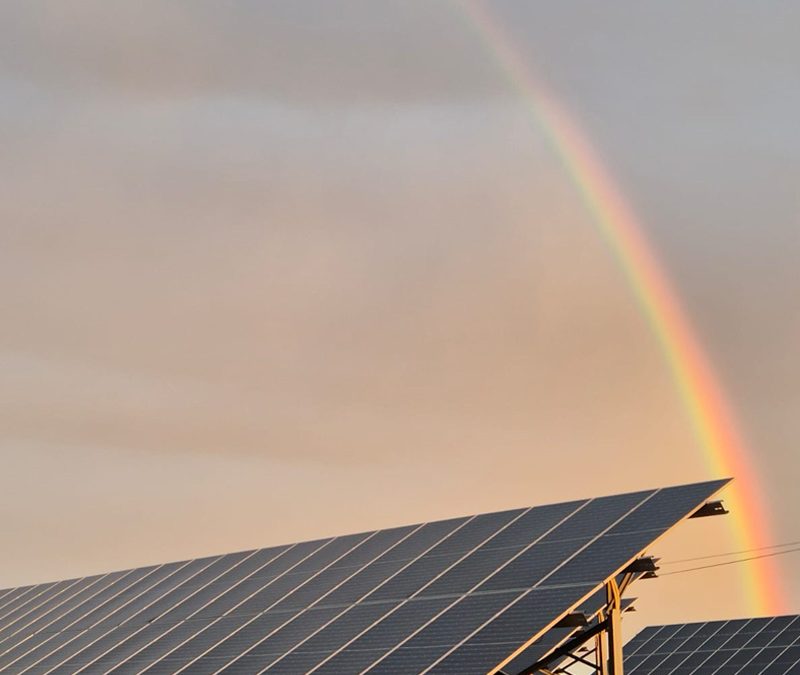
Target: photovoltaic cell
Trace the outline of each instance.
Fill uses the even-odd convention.
[[[598,617],[599,610],[604,609],[606,605],[606,591],[604,587],[585,600],[578,609],[588,620],[588,625],[583,627],[555,627],[550,629],[512,660],[504,666],[503,672],[509,674],[516,674],[521,672],[544,657],[570,638],[594,624]],[[493,648],[499,649],[500,645],[505,645],[507,651],[513,650],[516,645],[510,640],[494,643]],[[634,599],[623,599],[621,608],[624,613],[633,605]],[[557,666],[553,664],[553,669]]]
[[[662,675],[712,675],[797,675],[800,671],[800,615],[785,616],[671,625],[646,628],[624,646],[625,672],[637,675],[657,674]]]
[[[193,673],[450,673],[487,673],[502,665],[521,670],[572,633],[572,629],[553,628],[560,618],[579,606],[592,616],[604,602],[599,588],[664,533],[720,489],[726,481],[713,482],[478,515],[125,571],[80,579],[0,591],[0,670],[5,673]],[[632,641],[636,666],[655,663],[654,656],[673,664],[680,645],[716,645],[717,650],[729,649],[748,626],[728,622],[712,628],[652,630]],[[751,635],[747,656],[753,664],[774,656],[768,667],[792,656],[794,646],[781,643],[793,635],[793,625],[775,623],[773,634]],[[732,655],[722,666],[730,669],[745,657]]]

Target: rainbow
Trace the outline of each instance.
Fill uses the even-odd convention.
[[[723,394],[722,389],[660,264],[647,240],[641,225],[587,138],[562,105],[520,56],[505,28],[480,0],[460,0],[458,5],[512,87],[519,93],[538,129],[544,132],[619,265],[658,342],[694,430],[710,472],[714,477],[731,475],[736,478],[726,499],[731,507],[733,533],[742,549],[758,548],[770,544],[769,519],[751,457]],[[781,614],[784,601],[777,565],[767,557],[742,564],[742,588],[755,615]]]

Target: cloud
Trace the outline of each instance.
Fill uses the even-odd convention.
[[[28,3],[5,3],[0,11],[0,59],[7,71],[15,76],[83,95],[125,95],[133,97],[176,98],[241,96],[312,104],[473,100],[504,91],[504,86],[461,18],[456,4],[399,0],[377,3],[361,0],[331,3],[320,0],[300,3],[285,1],[263,4],[241,0],[223,5],[214,2],[164,3],[151,0],[135,4],[89,0],[67,4],[36,0]]]

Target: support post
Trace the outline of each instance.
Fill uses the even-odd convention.
[[[614,577],[606,583],[606,606],[597,614],[595,624],[578,633],[543,658],[521,671],[519,675],[547,674],[557,672],[568,672],[568,668],[576,664],[582,664],[594,669],[595,675],[624,675],[621,623],[622,604],[620,585],[624,590],[629,584],[631,575],[624,575],[619,585]],[[579,648],[594,641],[594,663],[577,653]]]
[[[607,665],[608,663],[608,653],[606,647],[606,631],[599,633],[595,638],[595,655],[596,659],[597,675],[608,675]],[[608,625],[608,621],[606,620],[605,613],[601,611],[598,618],[601,623]]]
[[[612,578],[606,585],[607,590],[608,608],[608,627],[607,631],[608,639],[608,675],[623,675],[623,658],[621,624],[621,601],[620,592],[615,579]]]

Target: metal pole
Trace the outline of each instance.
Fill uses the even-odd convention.
[[[597,668],[597,675],[608,675],[607,666],[608,660],[608,656],[606,647],[605,636],[606,631],[604,631],[595,636],[595,652]],[[606,619],[603,611],[601,611],[598,618],[601,623]]]
[[[611,579],[607,585],[607,590],[609,610],[608,623],[608,650],[609,654],[608,663],[608,671],[609,675],[623,675],[623,659],[621,625],[621,601],[619,589],[615,580]]]

